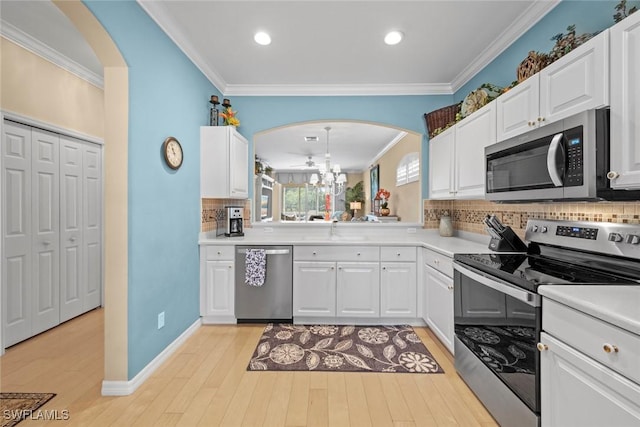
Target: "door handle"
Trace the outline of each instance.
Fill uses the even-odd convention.
[[[564,153],[562,150],[561,141],[562,143],[563,133],[557,133],[553,138],[550,144],[549,149],[547,155],[547,166],[549,174],[553,183],[557,187],[561,187],[563,184],[561,173],[558,169],[556,159],[559,153],[563,154],[563,159],[562,164],[564,164]]]

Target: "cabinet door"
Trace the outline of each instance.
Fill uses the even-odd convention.
[[[450,352],[454,353],[453,342],[454,333],[453,328],[454,315],[453,302],[453,279],[444,275],[430,267],[426,267],[425,271],[427,283],[427,294],[426,298],[427,308],[427,323],[432,330],[438,337]]]
[[[336,266],[334,262],[294,262],[293,281],[293,312],[294,316],[311,316],[332,317],[336,316]]]
[[[611,48],[611,124],[610,169],[614,178],[611,181],[611,187],[619,189],[633,188],[640,189],[640,122],[640,78],[640,13],[634,13],[610,29]]]
[[[496,102],[494,101],[467,117],[456,125],[455,138],[455,184],[456,198],[485,198],[485,175],[484,148],[496,142]]]
[[[82,163],[83,157],[81,144],[69,138],[60,137],[60,171],[61,179],[60,190],[61,206],[60,219],[61,233],[60,237],[61,245],[60,284],[60,321],[63,322],[76,316],[83,312],[82,289],[83,248],[82,235]]]
[[[455,126],[454,126],[435,137],[429,141],[429,199],[450,199],[454,197],[453,179],[455,132]]]
[[[248,141],[234,129],[231,129],[230,140],[230,167],[229,171],[230,177],[229,181],[230,185],[229,191],[229,195],[234,198],[248,198]]]
[[[564,56],[558,61],[543,69],[540,73],[540,113],[541,123],[551,123],[589,109],[597,108],[608,105],[609,97],[609,32],[605,30],[577,49]]]
[[[640,425],[640,386],[602,365],[547,334],[541,333],[541,343],[547,346],[547,350],[541,352],[541,420],[543,426],[635,426]]]
[[[336,298],[337,316],[350,317],[379,317],[380,311],[380,285],[379,262],[341,262],[337,264],[337,294]]]
[[[201,316],[234,316],[234,265],[233,261],[205,261],[205,277],[203,301],[201,301]]]
[[[32,134],[32,183],[31,192],[32,202],[33,238],[32,242],[33,254],[32,296],[33,312],[32,336],[60,324],[59,284],[60,274],[60,233],[59,152],[59,136],[49,132],[33,129]]]
[[[496,99],[497,119],[497,141],[501,141],[521,134],[530,130],[538,126],[539,108],[539,75],[536,74],[513,88],[506,93]]]
[[[416,318],[416,301],[417,291],[416,286],[417,278],[416,263],[404,262],[386,262],[381,264],[381,278],[380,287],[381,299],[380,304],[381,308],[380,313],[381,317]]]
[[[4,345],[10,346],[31,336],[32,314],[32,252],[31,247],[32,229],[31,206],[32,202],[31,193],[31,127],[19,125],[5,121],[2,136],[2,231],[3,235],[2,264],[2,305]]]

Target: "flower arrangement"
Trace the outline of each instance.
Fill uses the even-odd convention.
[[[237,111],[233,111],[231,107],[229,106],[230,107],[226,107],[224,111],[220,113],[224,120],[224,125],[239,126],[240,124],[239,119],[236,117]]]
[[[378,199],[382,200],[381,206],[379,206],[385,210],[388,206],[388,199],[390,198],[390,194],[391,194],[389,191],[382,188],[380,188],[376,194],[376,199]]]

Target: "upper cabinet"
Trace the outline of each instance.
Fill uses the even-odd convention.
[[[617,24],[610,29],[611,43],[611,138],[610,161],[611,171],[609,175],[612,188],[621,189],[640,188],[640,55],[640,13],[635,13]]]
[[[435,137],[429,143],[429,182],[431,199],[473,198],[484,198],[485,190],[484,148],[496,142],[496,102],[494,101],[470,115],[454,126]]]
[[[200,154],[201,198],[227,198],[244,199],[248,197],[249,157],[248,152],[248,141],[232,126],[205,126],[200,128]]]
[[[516,136],[534,128],[562,119],[586,110],[606,106],[609,102],[609,64],[609,30],[601,33],[509,91],[497,99],[497,140],[501,141]]]

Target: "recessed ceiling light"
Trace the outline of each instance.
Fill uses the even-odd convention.
[[[403,37],[403,33],[399,31],[391,31],[385,36],[384,41],[387,45],[395,45],[399,43],[402,39]]]
[[[254,38],[255,42],[261,45],[269,45],[271,42],[271,37],[265,32],[257,32],[254,36]]]

